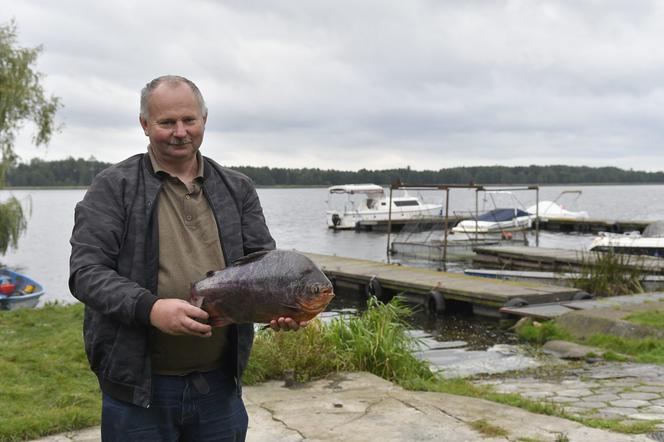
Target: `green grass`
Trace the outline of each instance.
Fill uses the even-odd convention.
[[[100,411],[100,395],[96,379],[90,370],[84,353],[82,339],[82,305],[66,306],[49,306],[39,309],[29,309],[10,312],[0,312],[0,372],[2,376],[0,383],[0,441],[17,441],[98,424]]]
[[[480,419],[470,422],[469,423],[470,427],[474,429],[483,435],[489,437],[505,437],[509,435],[508,431],[500,427],[494,425],[488,422],[484,419]]]
[[[533,323],[525,325],[517,330],[517,334],[521,339],[534,344],[541,345],[550,340],[571,340],[571,335],[551,321],[546,321],[536,325]]]
[[[629,356],[631,360],[641,363],[645,363],[664,364],[664,340],[648,338],[644,339],[628,339],[615,336],[596,334],[589,337],[584,343],[604,349],[620,355],[624,355]]]
[[[660,310],[651,310],[644,312],[636,313],[628,316],[624,319],[635,324],[636,324],[654,327],[659,328],[664,328],[664,311]]]
[[[398,302],[385,304],[371,298],[367,310],[360,315],[325,323],[316,320],[306,329],[293,333],[275,333],[270,330],[258,331],[244,381],[247,385],[270,379],[283,379],[285,373],[291,373],[295,380],[303,382],[340,371],[368,371],[412,390],[440,392],[481,398],[543,414],[573,419],[585,425],[629,433],[640,433],[653,429],[652,423],[625,425],[617,421],[576,418],[565,414],[559,405],[528,399],[515,394],[496,393],[489,387],[478,387],[466,380],[456,379],[446,380],[432,373],[426,363],[414,357],[410,352],[417,341],[406,333],[405,318],[410,311]],[[3,375],[0,403],[0,442],[24,440],[99,424],[100,395],[95,377],[89,370],[82,343],[82,305],[48,306],[42,309],[0,313],[0,369]],[[560,333],[551,325],[546,325],[534,334],[539,341]]]

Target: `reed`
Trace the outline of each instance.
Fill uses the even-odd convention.
[[[293,377],[295,381],[302,382],[339,371],[367,371],[394,382],[415,378],[431,379],[433,375],[429,369],[427,363],[414,357],[411,352],[415,345],[415,339],[407,334],[407,326],[403,319],[411,314],[410,310],[396,299],[386,305],[373,297],[368,300],[367,310],[359,315],[336,318],[328,323],[317,320],[299,333],[275,333],[270,330],[262,330],[257,333],[248,367],[244,377],[244,383],[250,384],[270,379],[281,379],[285,375]]]
[[[407,334],[407,326],[404,320],[413,312],[396,298],[391,302],[386,304],[379,301],[374,296],[368,300],[368,309],[359,316],[343,319],[335,319],[329,326],[328,333],[336,349],[342,354],[347,366],[344,368],[359,371],[368,371],[390,381],[399,382],[403,380],[417,378],[430,379],[434,377],[426,362],[418,359],[411,352],[416,346],[416,339]]]
[[[644,267],[633,262],[637,257],[611,252],[605,252],[582,256],[582,263],[579,277],[572,282],[575,287],[597,296],[616,296],[637,293],[641,293],[645,291],[641,283],[645,272]]]

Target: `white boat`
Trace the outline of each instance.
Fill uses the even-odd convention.
[[[452,232],[456,234],[483,234],[501,232],[526,230],[531,227],[534,216],[523,210],[516,208],[496,208],[478,216],[476,219],[467,219],[460,222],[452,228]]]
[[[559,219],[574,220],[587,219],[589,216],[586,211],[574,211],[566,209],[560,202],[561,199],[569,195],[576,195],[572,201],[572,205],[580,197],[582,192],[579,190],[567,190],[562,192],[552,201],[542,201],[535,205],[531,206],[525,210],[533,215],[537,214],[541,220],[545,221],[549,219]]]
[[[646,255],[658,257],[664,257],[664,221],[657,221],[648,225],[642,234],[636,231],[623,234],[615,234],[602,232],[594,239],[589,248],[592,251],[604,252],[611,251],[618,253],[634,255]]]
[[[392,223],[426,217],[440,216],[443,205],[426,203],[416,196],[411,196],[405,190],[401,196],[392,196],[390,212],[390,200],[383,187],[373,184],[349,184],[330,187],[328,190],[330,195],[347,195],[346,199],[340,207],[332,208],[326,212],[327,226],[333,229],[355,229],[361,222],[387,222],[391,216]]]
[[[519,207],[524,207],[521,203],[511,191],[507,190],[484,190],[483,207],[481,214],[474,213],[472,217],[463,220],[451,229],[453,234],[465,234],[470,235],[500,233],[528,230],[531,227],[534,216]],[[490,200],[492,209],[490,211],[485,207]]]

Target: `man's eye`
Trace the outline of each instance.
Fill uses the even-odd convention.
[[[166,120],[164,121],[160,121],[157,123],[161,126],[172,126],[174,123],[174,121],[170,120]]]

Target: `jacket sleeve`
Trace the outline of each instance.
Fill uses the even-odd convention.
[[[247,254],[259,251],[275,249],[276,244],[270,233],[265,221],[261,205],[256,191],[252,183],[249,181],[249,188],[243,200],[241,218],[244,253]]]
[[[122,183],[118,183],[107,175],[101,173],[94,181],[81,202],[77,204],[75,211],[75,222],[70,242],[71,247],[69,287],[72,294],[87,306],[101,314],[107,315],[126,324],[138,323],[149,324],[149,316],[152,306],[158,298],[144,287],[118,273],[118,259],[127,222],[123,201]]]

